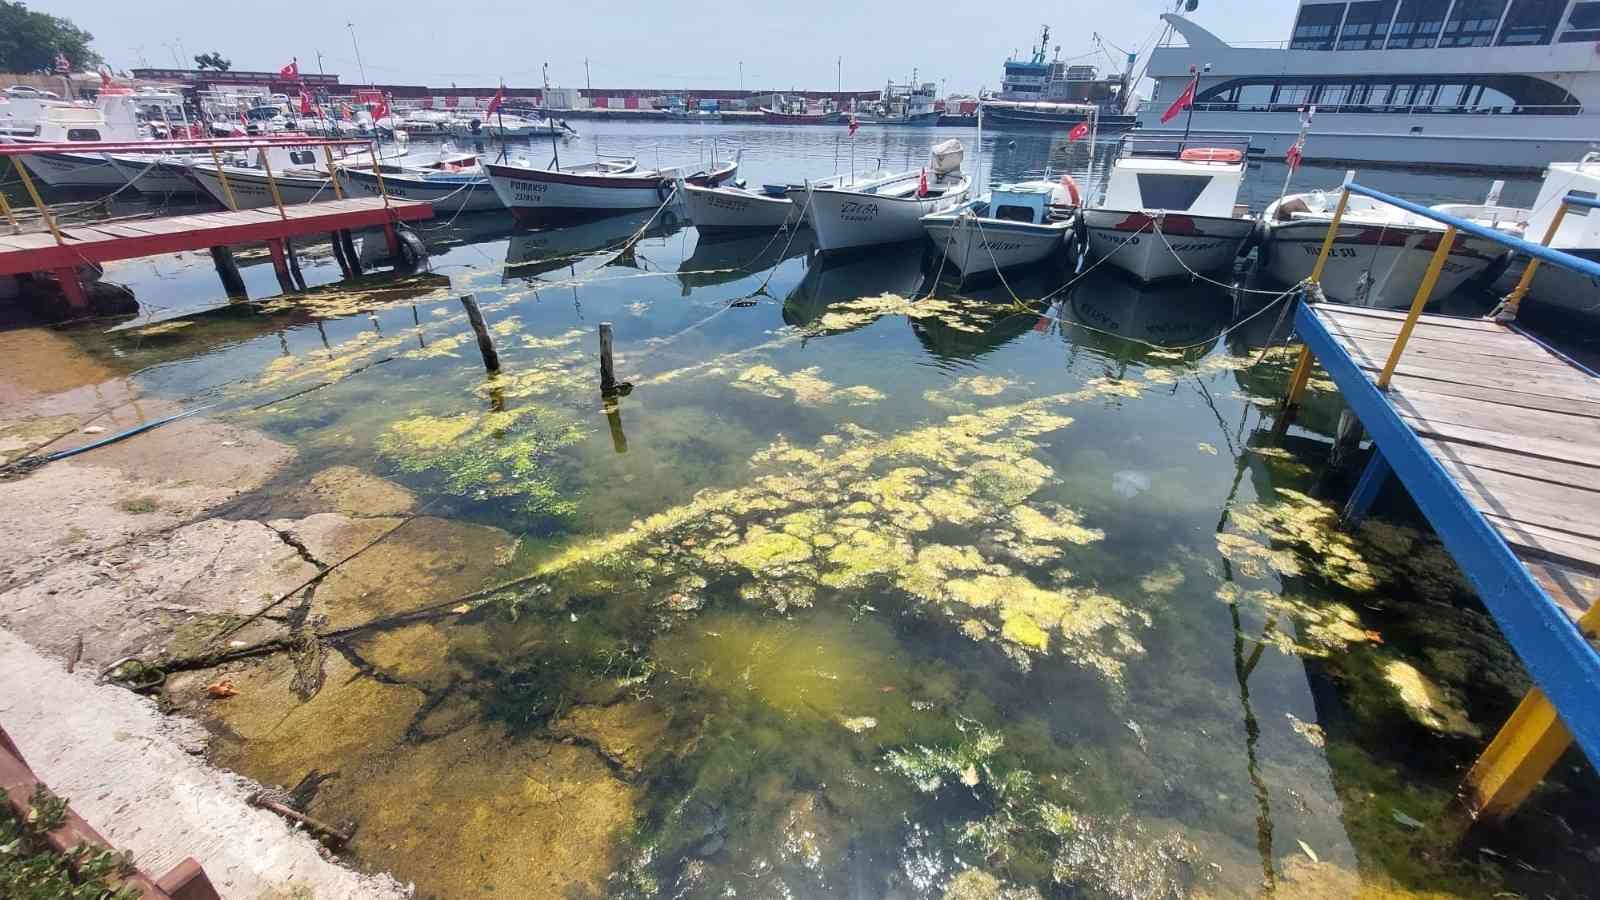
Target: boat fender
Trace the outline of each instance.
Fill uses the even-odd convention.
[[[1063,187],[1068,191],[1071,201],[1072,207],[1082,207],[1080,190],[1075,180],[1068,174],[1063,174],[1059,183]]]
[[[1257,248],[1258,263],[1265,264],[1267,259],[1269,243],[1267,239],[1267,225],[1264,216],[1258,218],[1246,240],[1242,243],[1238,252],[1238,258],[1243,258],[1247,256],[1252,248]]]
[[[414,270],[428,258],[426,246],[420,238],[409,226],[400,225],[395,227],[398,239],[400,264],[407,270]]]
[[[660,180],[657,185],[658,201],[664,205],[670,196],[673,187],[672,183],[666,180]]]

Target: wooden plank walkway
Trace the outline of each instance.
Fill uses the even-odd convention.
[[[1573,624],[1600,599],[1600,379],[1514,327],[1479,319],[1421,315],[1386,390],[1375,383],[1406,318],[1406,313],[1329,304],[1301,304],[1296,314],[1297,329],[1377,445],[1377,449],[1435,529],[1527,667],[1592,760],[1600,759],[1600,656]]]
[[[0,235],[0,275],[12,275],[175,252],[359,228],[377,227],[393,222],[407,222],[430,218],[433,213],[430,203],[390,198],[387,208],[382,198],[370,197],[326,201],[286,206],[282,215],[273,207],[96,224],[90,223],[60,229],[66,243],[60,245],[48,231]]]

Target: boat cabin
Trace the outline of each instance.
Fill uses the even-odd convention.
[[[1526,234],[1532,241],[1541,238],[1547,230],[1560,205],[1559,199],[1572,192],[1590,199],[1600,198],[1600,153],[1589,153],[1578,163],[1553,163],[1549,165],[1539,193],[1529,216]],[[1572,207],[1565,215],[1550,245],[1560,248],[1585,248],[1600,247],[1600,212],[1582,207]]]
[[[986,208],[976,210],[978,215],[988,218],[1032,224],[1047,224],[1052,218],[1051,202],[1054,192],[1054,187],[1041,181],[1025,184],[1010,184],[998,186],[992,189]]]
[[[1100,206],[1107,209],[1180,211],[1202,216],[1233,217],[1236,213],[1235,205],[1247,164],[1248,137],[1198,134],[1182,140],[1170,136],[1142,135],[1136,132],[1123,137],[1120,156],[1115,160]]]

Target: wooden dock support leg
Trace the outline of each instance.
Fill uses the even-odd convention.
[[[603,396],[610,396],[617,393],[617,385],[614,375],[613,352],[613,327],[611,322],[603,322],[598,325],[600,348],[601,380],[601,392]]]
[[[469,294],[462,296],[461,301],[476,336],[486,370],[491,375],[499,372],[500,364],[492,340],[474,296]]]
[[[352,236],[349,229],[339,231],[339,239],[354,275],[358,277],[363,274],[363,265],[354,245]]]
[[[398,234],[393,223],[389,222],[384,224],[384,230],[388,248],[391,259],[398,260],[401,252]]]
[[[269,240],[267,244],[276,276],[283,291],[287,293],[293,293],[296,289],[289,272],[284,245],[280,240]]]
[[[1553,705],[1538,687],[1528,693],[1467,774],[1461,795],[1477,822],[1499,822],[1510,816],[1533,791],[1572,742],[1572,736]],[[1600,604],[1596,604],[1576,623],[1581,632],[1593,636],[1600,628]]]
[[[231,298],[248,299],[248,292],[230,248],[223,246],[210,247],[210,252],[226,293]]]
[[[332,251],[336,261],[341,271],[342,278],[347,279],[352,277],[352,272],[337,231],[329,234]]]
[[[307,286],[302,273],[295,248],[291,239],[286,237],[283,241],[287,261],[293,281],[297,286],[298,290],[305,291]]]
[[[1361,521],[1366,515],[1387,481],[1392,469],[1380,450],[1374,445],[1372,455],[1364,469],[1343,511],[1343,520],[1348,525],[1353,525]]]
[[[74,314],[87,314],[90,309],[90,305],[87,294],[76,269],[71,267],[58,268],[54,273],[69,307]]]

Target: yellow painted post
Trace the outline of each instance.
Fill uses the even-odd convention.
[[[379,160],[379,152],[377,143],[374,141],[371,146],[372,162],[373,171],[376,178],[378,189],[387,209],[389,205],[389,199],[381,172],[381,168]]]
[[[1456,231],[1455,226],[1448,226],[1444,233],[1426,271],[1415,295],[1406,319],[1402,326],[1383,369],[1377,380],[1377,386],[1381,389],[1386,388],[1390,380],[1418,319],[1441,273],[1455,239]]]
[[[331,145],[327,144],[323,144],[324,155],[336,200],[342,200],[343,196],[341,188],[338,181],[337,172],[334,162],[331,150]]]
[[[1467,774],[1462,794],[1475,818],[1479,820],[1501,820],[1513,813],[1538,785],[1571,743],[1571,734],[1546,696],[1536,687],[1528,693]],[[1596,603],[1577,623],[1579,629],[1592,637],[1600,628],[1600,603]]]
[[[267,148],[262,147],[260,151],[260,159],[267,178],[269,189],[282,219],[287,220],[286,211],[271,167]]]
[[[1288,393],[1285,400],[1285,407],[1291,407],[1297,403],[1304,391],[1309,379],[1314,364],[1313,355],[1308,346],[1303,346],[1289,384]]]
[[[29,174],[26,166],[22,164],[20,157],[13,157],[16,161],[14,167],[20,177],[29,196],[35,205],[36,209],[58,244],[65,244],[55,219],[51,215]]]
[[[1537,270],[1542,261],[1536,257],[1529,260],[1520,279],[1514,288],[1504,299],[1504,315],[1514,318]],[[1555,213],[1541,241],[1541,246],[1549,246],[1563,221],[1569,207],[1564,201]]]
[[[1342,192],[1317,259],[1309,278],[1310,283],[1319,285],[1327,260],[1330,255],[1338,230],[1347,207],[1350,194],[1347,187]]]
[[[236,211],[238,207],[223,167],[217,148],[213,145],[208,148],[218,175],[229,209]]]
[[[3,191],[0,191],[0,211],[9,223],[14,234],[20,232],[20,225],[9,203],[5,197]],[[14,165],[20,165],[15,162]]]

